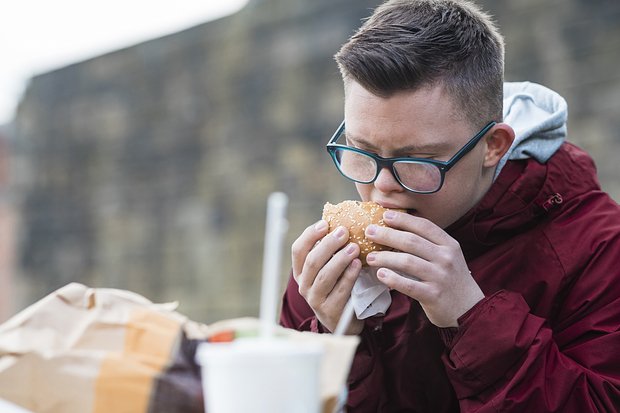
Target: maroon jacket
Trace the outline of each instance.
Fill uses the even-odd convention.
[[[349,378],[348,412],[602,412],[620,411],[620,206],[600,190],[593,163],[589,156],[573,145],[565,143],[545,165],[532,160],[508,162],[480,204],[446,230],[459,241],[470,269],[486,297],[459,320],[459,329],[439,329],[430,323],[417,302],[397,292],[392,292],[393,303],[385,316],[367,320]],[[295,281],[291,278],[283,302],[281,324],[295,329],[321,331],[312,311],[298,293]]]

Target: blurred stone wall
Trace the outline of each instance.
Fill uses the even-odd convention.
[[[15,262],[16,233],[17,217],[16,211],[9,182],[9,178],[10,162],[8,132],[7,128],[0,126],[0,322],[6,320],[14,312],[14,298],[12,293],[15,282],[14,276]]]
[[[568,101],[568,139],[589,151],[597,164],[603,189],[611,193],[616,201],[620,201],[620,95],[620,3],[616,0],[532,0],[514,1],[503,0],[483,2],[496,18],[506,39],[506,80],[529,80],[543,84],[557,91]]]
[[[323,203],[355,197],[354,188],[337,174],[323,147],[342,117],[342,85],[332,56],[379,0],[255,0],[237,14],[32,78],[16,116],[12,168],[13,185],[19,213],[17,272],[19,284],[16,310],[69,281],[79,281],[91,286],[131,289],[155,301],[180,301],[180,310],[194,319],[205,322],[258,313],[266,198],[274,190],[289,194],[289,226],[282,265],[283,284],[290,265],[288,244],[307,226],[319,218]],[[570,113],[569,138],[592,152],[599,166],[604,187],[620,199],[617,156],[620,143],[620,77],[617,70],[620,46],[620,4],[616,1],[486,1],[482,4],[495,15],[507,39],[507,80],[531,80],[548,85],[567,97]]]

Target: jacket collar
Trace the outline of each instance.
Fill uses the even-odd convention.
[[[499,175],[479,204],[445,230],[459,242],[467,260],[475,258],[490,247],[529,229],[535,225],[548,214],[561,210],[566,200],[576,199],[578,195],[594,188],[599,188],[594,165],[591,159],[585,152],[571,144],[564,144],[548,162],[543,164],[533,159],[508,161]]]

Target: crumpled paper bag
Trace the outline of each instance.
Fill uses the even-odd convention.
[[[258,330],[259,322],[254,318],[227,320],[209,326],[192,321],[176,311],[176,303],[156,304],[137,294],[123,290],[87,287],[76,283],[72,283],[41,299],[0,326],[0,398],[37,413],[176,413],[204,412],[200,369],[195,360],[196,347],[225,330],[243,330],[253,335]],[[326,351],[321,364],[321,397],[325,413],[331,411],[344,385],[359,337],[338,337],[327,334],[303,333],[279,327],[275,333],[292,340],[319,340],[325,344]]]

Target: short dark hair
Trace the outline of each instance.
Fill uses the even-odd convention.
[[[352,80],[377,96],[388,97],[400,91],[417,90],[424,87],[442,84],[458,107],[462,108],[461,116],[476,126],[491,120],[501,121],[502,115],[504,64],[504,41],[491,17],[469,0],[391,0],[379,6],[352,37],[346,42],[335,56],[345,84]]]

